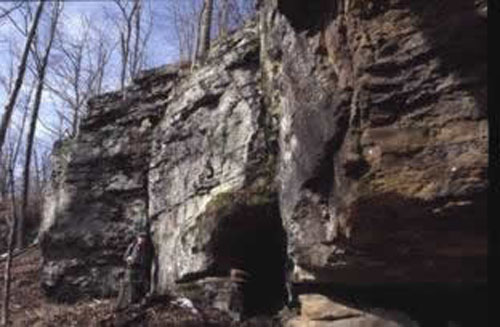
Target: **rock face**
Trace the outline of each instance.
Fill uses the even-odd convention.
[[[313,3],[298,1],[266,1],[264,7],[260,27],[264,30],[262,55],[272,107],[280,107],[280,157],[279,161],[280,209],[288,234],[290,256],[295,260],[295,281],[361,283],[486,281],[487,244],[486,227],[487,152],[486,85],[486,18],[474,1],[440,1],[417,4],[413,1],[317,1]]]
[[[205,269],[210,260],[203,249],[210,239],[213,222],[206,218],[207,205],[220,195],[232,193],[251,185],[259,178],[259,169],[266,165],[267,156],[266,121],[265,112],[261,102],[258,83],[260,79],[257,29],[247,30],[233,41],[237,49],[214,49],[207,65],[200,68],[192,77],[180,80],[169,99],[166,111],[153,135],[152,149],[153,153],[149,170],[149,187],[150,201],[149,214],[153,221],[152,225],[155,240],[159,246],[160,286],[165,287],[186,273]]]
[[[251,272],[256,287],[281,296],[284,284],[285,233],[279,216],[278,199],[273,181],[276,158],[277,129],[262,104],[260,91],[259,40],[255,22],[213,46],[205,65],[192,74],[171,66],[143,72],[126,91],[126,98],[119,92],[104,95],[90,101],[88,117],[84,117],[78,139],[55,144],[54,153],[52,188],[47,197],[44,222],[41,231],[41,241],[44,257],[42,284],[48,295],[64,299],[68,293],[73,297],[83,294],[106,296],[116,293],[123,270],[122,253],[138,229],[147,227],[151,230],[157,256],[157,291],[163,293],[177,289],[175,281],[187,275],[201,273],[204,277],[227,276],[231,267]],[[263,306],[270,305],[265,301],[259,301]]]
[[[430,282],[486,282],[487,241],[486,230],[487,151],[486,80],[486,31],[485,2],[440,0],[431,3],[402,0],[372,1],[291,1],[262,0],[259,23],[246,26],[213,46],[207,62],[190,74],[180,67],[169,66],[142,73],[127,90],[125,100],[120,92],[103,95],[89,102],[89,115],[83,119],[80,134],[75,140],[60,142],[54,148],[53,178],[40,237],[44,258],[42,282],[48,294],[63,299],[65,294],[115,295],[122,272],[121,254],[137,226],[150,227],[158,256],[158,291],[188,294],[223,308],[228,286],[227,275],[230,268],[245,270],[252,276],[249,306],[256,311],[279,307],[284,295],[285,267],[294,267],[289,279],[298,285],[377,285]],[[389,314],[362,310],[355,325],[383,325],[414,326]],[[308,316],[306,326],[342,326],[342,322],[314,323]],[[289,326],[304,326],[303,316]],[[286,249],[293,265],[286,264]],[[223,291],[214,295],[214,287]]]
[[[89,115],[83,119],[78,139],[59,142],[54,145],[52,187],[46,198],[45,211],[40,233],[40,239],[44,260],[42,271],[42,285],[48,294],[62,298],[84,293],[94,295],[110,295],[115,293],[122,270],[121,254],[130,241],[135,227],[146,225],[148,214],[148,166],[150,159],[151,128],[158,123],[161,114],[165,107],[167,97],[173,86],[177,73],[166,71],[138,81],[127,89],[128,98],[124,101],[120,93],[107,94],[92,100],[89,104]]]

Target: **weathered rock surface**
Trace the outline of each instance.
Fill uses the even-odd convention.
[[[486,82],[486,20],[484,1],[442,0],[429,3],[404,0],[369,1],[262,1],[259,26],[249,25],[214,46],[206,64],[191,73],[169,66],[142,73],[127,90],[125,101],[119,91],[93,99],[77,139],[55,145],[53,186],[48,198],[40,237],[44,258],[42,281],[47,293],[59,297],[81,294],[114,295],[122,269],[120,257],[137,224],[150,226],[159,258],[158,292],[176,291],[224,307],[227,302],[228,268],[247,270],[252,277],[250,303],[257,311],[280,306],[283,295],[286,246],[294,265],[292,280],[298,285],[384,285],[427,282],[486,282],[487,241],[486,230],[487,151]],[[412,325],[381,313],[320,299],[303,302],[303,315],[291,321],[289,326]],[[213,287],[224,290],[214,295]]]
[[[273,282],[265,281],[267,291],[280,293],[283,287],[284,233],[279,216],[278,201],[273,181],[276,152],[277,130],[261,104],[258,26],[254,23],[214,46],[206,64],[191,75],[170,66],[142,73],[126,91],[125,100],[120,92],[105,95],[91,100],[88,117],[84,117],[78,139],[55,145],[54,153],[52,189],[48,196],[41,236],[44,259],[42,283],[48,294],[56,292],[55,296],[86,294],[109,295],[116,293],[123,267],[120,255],[138,227],[150,226],[158,257],[158,292],[175,290],[175,281],[190,273],[209,271],[204,277],[228,274],[230,266],[250,271],[258,284],[264,269]]]
[[[398,327],[419,327],[417,323],[401,312],[378,309],[373,309],[369,311],[364,310],[353,307],[352,304],[343,304],[335,301],[326,296],[319,294],[304,294],[299,296],[299,300],[301,305],[301,313],[299,317],[288,320],[285,326],[290,327],[327,327],[360,326],[373,327],[377,326]]]
[[[80,294],[111,295],[116,291],[122,270],[121,254],[131,239],[136,226],[145,226],[148,215],[148,166],[150,159],[151,128],[158,122],[165,107],[167,97],[173,86],[177,73],[164,71],[153,76],[139,80],[127,89],[127,99],[123,100],[121,93],[110,93],[94,99],[89,103],[89,115],[83,119],[77,139],[59,142],[54,146],[52,187],[47,196],[44,217],[40,232],[40,240],[43,253],[42,284],[47,293],[60,298],[68,297],[73,298]]]
[[[366,283],[486,281],[487,244],[486,228],[487,150],[486,87],[486,18],[474,1],[441,1],[420,3],[413,1],[393,0],[389,1],[265,1],[261,22],[263,44],[262,57],[271,106],[281,112],[279,177],[280,183],[280,209],[288,234],[290,253],[296,263],[295,281]]]
[[[358,326],[373,327],[377,326],[398,327],[418,327],[419,325],[404,314],[396,311],[389,311],[381,309],[373,309],[369,311],[364,310],[353,307],[352,304],[343,304],[335,301],[326,296],[318,294],[304,294],[298,297],[301,305],[301,313],[299,317],[293,318],[287,321],[285,327],[337,327]]]
[[[286,246],[278,208],[278,200],[273,182],[276,151],[277,129],[261,102],[258,25],[254,24],[238,32],[229,39],[214,46],[206,64],[189,77],[179,81],[168,100],[167,110],[153,134],[152,157],[149,169],[149,214],[159,259],[159,292],[172,290],[175,281],[193,273],[207,272],[204,277],[228,275],[230,268],[240,268],[252,274],[256,290],[265,289],[271,302],[277,297],[281,300],[284,282],[283,263]],[[252,301],[255,306],[272,308],[274,304],[261,299],[256,295]]]
[[[174,92],[170,96],[165,114],[154,132],[152,145],[153,153],[149,173],[150,215],[153,219],[154,240],[159,244],[160,285],[166,287],[186,273],[207,268],[206,247],[215,223],[204,219],[207,205],[220,194],[238,191],[253,182],[260,167],[266,164],[265,113],[261,104],[258,85],[259,79],[258,37],[256,28],[234,40],[236,49],[216,52],[219,57],[213,58],[211,63],[200,68],[191,77],[179,81]]]

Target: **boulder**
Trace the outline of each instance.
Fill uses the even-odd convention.
[[[285,327],[375,327],[379,326],[396,327],[418,327],[419,324],[403,313],[398,311],[393,310],[375,309],[376,308],[366,309],[357,308],[349,303],[340,303],[326,296],[318,294],[304,294],[299,296],[300,305],[301,311],[300,316],[292,318],[285,323]]]

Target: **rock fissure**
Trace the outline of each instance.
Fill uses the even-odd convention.
[[[414,321],[388,310],[374,311],[348,301],[340,305],[336,290],[321,297],[313,295],[337,285],[352,290],[357,287],[399,285],[443,283],[480,284],[486,283],[486,232],[487,148],[485,19],[470,0],[440,0],[436,5],[404,0],[374,1],[261,1],[258,19],[214,44],[206,63],[189,73],[176,64],[142,72],[128,88],[125,102],[120,91],[92,98],[78,138],[54,147],[52,188],[48,195],[40,237],[44,258],[42,282],[47,293],[55,299],[88,295],[113,296],[123,273],[120,258],[137,225],[149,225],[158,256],[158,293],[188,294],[196,302],[214,305],[227,311],[231,268],[250,272],[246,309],[251,314],[277,312],[287,297],[301,295],[302,313],[286,326],[303,326],[312,321],[381,324],[385,326],[416,326]],[[405,311],[428,323],[433,309],[418,310],[411,304]],[[325,309],[327,319],[307,315],[316,305]],[[448,310],[439,319],[457,315]],[[463,314],[461,321],[473,319]],[[388,309],[401,298],[387,304]]]

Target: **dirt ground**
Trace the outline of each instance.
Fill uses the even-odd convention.
[[[264,322],[248,322],[240,324],[231,321],[227,314],[213,308],[198,308],[197,313],[193,313],[191,309],[177,306],[171,302],[171,298],[165,297],[153,299],[148,305],[131,307],[123,312],[117,313],[113,311],[114,299],[89,299],[72,305],[52,303],[45,298],[39,286],[39,271],[41,260],[40,251],[36,246],[17,256],[13,259],[10,310],[10,326],[17,327],[25,326],[36,327],[60,326],[69,327],[75,326],[88,327],[93,326],[112,327],[119,326],[123,327],[130,326],[136,326],[207,327],[276,326],[268,321]],[[1,271],[0,284],[0,293],[3,299],[3,270],[5,262],[0,262]]]
[[[44,297],[39,286],[38,277],[41,259],[38,247],[33,247],[22,254],[14,258],[11,272],[12,276],[11,289],[10,312],[10,318],[11,326],[30,326],[34,327],[45,326],[99,326],[100,321],[110,314],[112,304],[110,300],[92,300],[74,305],[69,305],[49,303]],[[2,273],[0,279],[0,290],[3,299],[4,276],[3,271],[6,262],[2,262]]]

